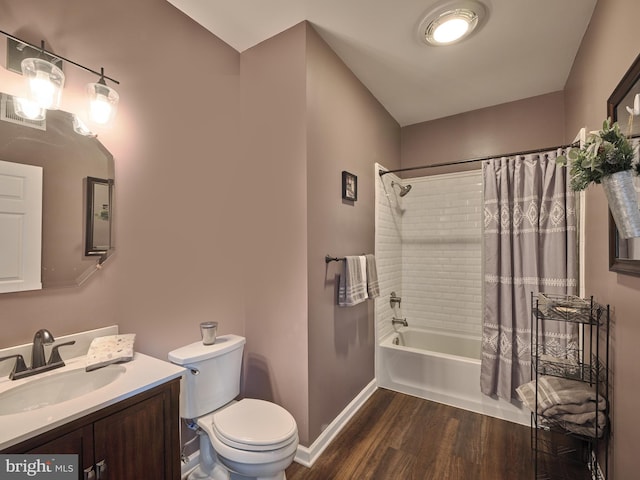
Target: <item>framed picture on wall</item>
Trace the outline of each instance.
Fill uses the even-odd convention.
[[[346,171],[342,171],[342,199],[352,201],[357,201],[357,176],[353,174]]]

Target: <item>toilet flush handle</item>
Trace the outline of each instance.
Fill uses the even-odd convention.
[[[193,367],[186,367],[189,369],[190,373],[194,375],[194,376],[199,375],[200,371],[197,368]]]

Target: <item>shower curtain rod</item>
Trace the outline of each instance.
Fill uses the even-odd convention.
[[[488,160],[495,158],[515,156],[526,155],[541,152],[567,148],[579,145],[579,142],[575,142],[571,144],[532,150],[523,151],[499,155],[495,155],[471,159],[458,161],[449,162],[434,164],[403,168],[391,170],[379,170],[379,176],[381,177],[388,173],[404,172],[414,170],[448,166],[459,165],[478,162]]]

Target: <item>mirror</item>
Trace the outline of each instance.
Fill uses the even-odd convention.
[[[639,55],[624,76],[607,101],[607,115],[618,122],[623,132],[627,133],[635,138],[634,145],[638,149],[637,138],[640,134],[640,119],[634,119],[632,131],[628,133],[629,127],[629,121],[631,116],[626,107],[633,107],[636,94],[640,94],[640,55]],[[609,212],[609,267],[610,271],[632,275],[640,276],[640,238],[631,238],[626,240],[619,237],[615,223]],[[634,177],[635,189],[640,192],[640,182],[638,177]]]
[[[102,256],[108,252],[111,245],[111,223],[112,201],[112,190],[113,180],[88,177],[86,190],[87,194],[85,248],[85,256],[98,255]]]
[[[114,178],[114,160],[109,151],[94,137],[79,135],[74,129],[74,115],[61,111],[47,111],[46,118],[41,121],[24,120],[15,115],[12,96],[0,92],[0,160],[21,164],[38,166],[43,168],[42,219],[42,247],[41,278],[43,288],[81,285],[114,251],[111,239],[112,205],[112,189]],[[93,222],[91,233],[86,229],[88,216],[94,217],[96,213],[99,219]],[[94,248],[90,252],[87,248],[90,242]],[[89,206],[90,196],[93,203]],[[102,209],[106,205],[106,214]]]

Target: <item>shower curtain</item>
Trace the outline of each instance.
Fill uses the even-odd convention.
[[[551,151],[522,156],[497,158],[483,162],[484,200],[484,279],[485,301],[483,320],[481,387],[482,393],[509,400],[517,398],[515,390],[518,386],[531,380],[531,293],[575,294],[577,282],[576,248],[577,240],[575,195],[568,187],[567,169],[557,165],[555,159],[562,151]],[[566,347],[568,342],[578,342],[575,327],[558,322],[557,330],[546,330],[541,340],[548,346]]]

